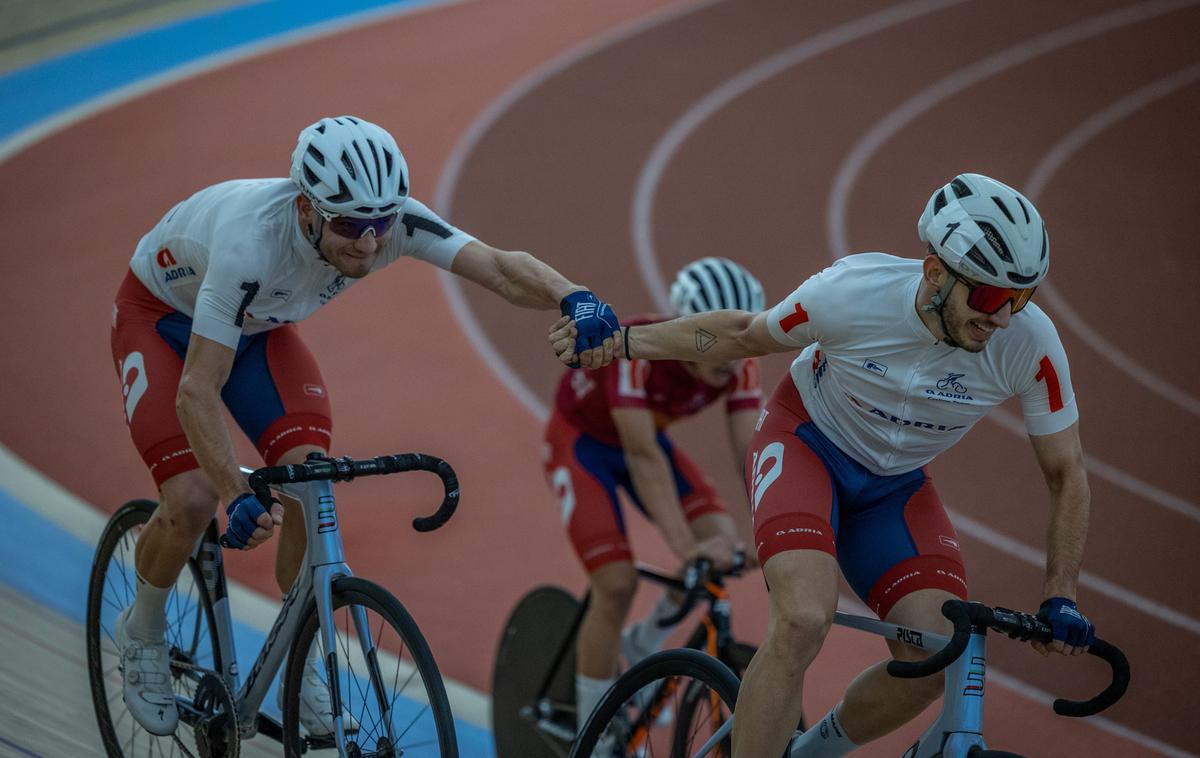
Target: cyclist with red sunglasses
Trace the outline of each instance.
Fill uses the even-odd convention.
[[[392,136],[379,126],[352,116],[322,119],[301,131],[293,153],[289,178],[228,181],[203,189],[175,206],[139,241],[115,303],[111,343],[131,435],[159,490],[160,504],[138,541],[136,601],[118,616],[115,630],[122,657],[125,702],[139,724],[152,734],[170,735],[178,722],[164,633],[166,604],[173,584],[220,501],[230,516],[222,544],[246,550],[264,542],[282,525],[275,575],[281,591],[289,591],[306,548],[303,520],[294,504],[274,506],[269,514],[248,490],[220,410],[223,403],[269,465],[301,463],[310,452],[329,453],[332,423],[328,392],[317,363],[294,326],[364,277],[407,256],[424,261],[490,289],[517,306],[539,309],[557,308],[583,321],[588,348],[578,359],[585,366],[602,366],[611,361],[620,326],[610,307],[529,253],[499,250],[450,225],[409,194],[409,169]],[[301,722],[310,735],[330,734],[333,716],[319,661],[311,659],[301,695]]]
[[[946,599],[968,597],[960,544],[925,466],[993,408],[1013,396],[1020,398],[1027,432],[1049,489],[1051,505],[1041,617],[1054,629],[1054,643],[1039,649],[1075,655],[1087,651],[1095,630],[1074,602],[1091,503],[1078,429],[1078,414],[1065,353],[1050,318],[1030,301],[1049,266],[1048,238],[1042,218],[1027,198],[1002,183],[978,174],[961,174],[933,193],[918,222],[918,235],[927,245],[924,261],[873,253],[846,256],[812,277],[776,306],[760,314],[721,310],[654,324],[625,327],[624,353],[627,358],[726,361],[802,349],[759,418],[746,463],[746,486],[753,508],[756,548],[770,592],[771,625],[740,690],[733,740],[735,757],[776,756],[785,751],[799,718],[804,675],[829,630],[838,595],[838,572],[879,617],[910,628],[950,631],[939,610]],[[807,757],[841,756],[911,720],[942,693],[941,677],[899,680],[887,675],[884,661],[863,672],[850,686],[842,702],[795,742]],[[560,360],[571,360],[575,349],[573,325],[565,317],[551,327],[550,340]],[[907,661],[924,658],[924,651],[889,640],[891,656]]]

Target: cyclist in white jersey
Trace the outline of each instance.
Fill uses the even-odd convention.
[[[837,572],[882,619],[910,627],[950,631],[939,609],[947,598],[967,598],[966,576],[956,535],[925,466],[1003,400],[1019,396],[1029,438],[1048,485],[1051,503],[1041,617],[1054,629],[1054,642],[1038,649],[1076,655],[1085,652],[1095,635],[1092,625],[1077,609],[1075,598],[1088,520],[1090,496],[1078,432],[1078,414],[1065,353],[1050,318],[1029,300],[1049,268],[1048,239],[1042,219],[1030,201],[1007,185],[977,174],[962,174],[932,194],[918,222],[918,234],[928,247],[923,262],[874,253],[847,256],[812,277],[781,302],[761,315],[726,310],[624,329],[624,354],[632,358],[725,361],[803,348],[760,417],[746,463],[746,486],[754,511],[756,546],[771,596],[768,634],[747,672],[740,693],[732,744],[738,758],[781,755],[799,718],[804,674],[827,634],[837,602]],[[942,693],[942,677],[907,680],[890,678],[883,661],[859,675],[838,705],[809,731],[794,738],[806,757],[839,757],[911,720]],[[551,327],[549,339],[561,360],[570,360],[575,351],[574,327],[565,316]],[[891,656],[907,661],[925,657],[923,651],[889,640]]]
[[[590,348],[579,357],[583,366],[598,367],[611,361],[620,326],[610,307],[527,252],[497,250],[447,223],[410,195],[408,167],[393,138],[381,127],[351,116],[323,119],[301,131],[288,178],[229,181],[203,189],[175,206],[139,242],[113,308],[112,355],[123,386],[126,417],[134,441],[159,488],[160,504],[137,543],[138,592],[134,603],[117,617],[116,634],[121,651],[125,702],[136,719],[149,733],[172,734],[178,721],[163,633],[167,595],[219,501],[230,515],[223,544],[248,550],[267,540],[282,525],[275,575],[281,591],[290,590],[305,549],[304,523],[294,503],[274,506],[269,514],[248,491],[221,414],[222,401],[269,465],[303,462],[309,452],[329,453],[332,423],[327,389],[316,362],[294,326],[367,275],[408,255],[489,288],[517,306],[541,309],[557,308],[590,324]],[[312,735],[331,732],[333,714],[318,662],[312,659],[301,695],[301,723]]]

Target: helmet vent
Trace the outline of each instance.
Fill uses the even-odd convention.
[[[1001,259],[1007,263],[1012,263],[1013,259],[1012,255],[1004,241],[997,231],[992,225],[985,222],[977,222],[987,241],[996,252]]]
[[[341,157],[341,162],[344,168],[345,168],[351,179],[357,179],[356,171],[350,157],[346,151],[343,151]]]
[[[1006,272],[1008,279],[1015,284],[1024,287],[1033,283],[1038,279],[1038,275],[1023,276],[1014,272],[1008,271],[1010,272]]]
[[[965,257],[971,261],[982,270],[992,276],[996,276],[997,272],[995,268],[979,250],[977,246],[973,246],[968,252]]]
[[[310,144],[307,148],[307,154],[313,158],[319,165],[324,166],[325,164],[325,159],[323,154],[315,147]]]
[[[1039,260],[1043,260],[1047,257],[1048,249],[1048,236],[1044,224],[1043,225],[1043,236],[1042,243],[1041,252]]]
[[[1025,222],[1028,223],[1031,221],[1028,210],[1023,202],[1019,196],[1016,196],[1015,199],[1024,214]]]
[[[971,196],[973,193],[966,183],[957,177],[951,181],[950,185],[956,196],[959,199]]]
[[[310,186],[319,184],[320,180],[312,170],[306,165],[303,168],[305,179]]]
[[[702,301],[706,311],[711,310],[716,310],[713,305],[709,300],[705,291],[704,282],[695,273],[689,272],[690,277],[696,286],[695,296]]]
[[[1001,211],[1010,223],[1016,223],[1014,218],[1003,201],[998,196],[991,196],[993,201]]]
[[[327,203],[343,203],[352,200],[353,196],[346,184],[344,180],[339,177],[339,191],[336,195],[326,198]]]
[[[933,207],[933,215],[936,215],[946,206],[947,202],[944,189],[937,193]]]

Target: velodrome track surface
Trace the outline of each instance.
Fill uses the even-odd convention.
[[[413,167],[415,193],[493,245],[530,249],[631,313],[661,304],[662,283],[682,261],[708,254],[731,255],[758,272],[775,300],[838,254],[870,248],[917,256],[914,220],[930,190],[958,170],[981,170],[1028,189],[1049,221],[1055,258],[1039,301],[1055,319],[1070,356],[1092,476],[1093,512],[1081,606],[1136,667],[1131,693],[1099,723],[1066,722],[1036,701],[1042,692],[1079,695],[1097,686],[1095,667],[1039,656],[998,639],[993,645],[987,734],[994,745],[1033,756],[1193,754],[1200,737],[1186,715],[1200,679],[1196,543],[1200,537],[1195,338],[1189,319],[1198,268],[1189,234],[1200,155],[1191,131],[1200,107],[1196,4],[1095,2],[1080,4],[949,2],[803,4],[779,2],[561,4],[543,0],[442,4],[273,50],[142,93],[24,146],[0,164],[0,219],[5,220],[4,392],[0,443],[105,513],[151,486],[126,435],[106,338],[112,297],[137,237],[182,195],[225,177],[282,175],[297,130],[321,114],[355,112],[392,128]],[[367,480],[341,490],[343,529],[355,571],[391,586],[420,621],[447,676],[486,691],[492,653],[504,617],[520,593],[543,581],[583,586],[540,474],[539,418],[558,370],[542,345],[547,315],[519,313],[483,293],[460,290],[418,262],[401,262],[304,324],[334,397],[336,452],[360,455],[423,449],[453,461],[465,487],[460,517],[435,535],[417,536],[405,524],[437,492],[427,481]],[[1038,604],[1046,496],[1015,411],[1009,408],[932,466],[963,539],[974,596],[996,604],[1033,609]],[[881,645],[836,631],[810,679],[809,711],[823,713]],[[683,424],[677,437],[711,468],[734,503],[739,491],[716,418]],[[761,583],[750,578],[735,591],[740,634],[761,637],[765,604]],[[270,551],[232,558],[234,578],[274,597]],[[640,556],[666,563],[665,551],[641,524],[634,534]],[[896,755],[915,728],[862,755]],[[782,357],[765,363],[772,385],[787,366]]]

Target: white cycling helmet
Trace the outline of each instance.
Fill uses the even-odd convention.
[[[303,193],[320,209],[329,214],[366,218],[384,216],[399,211],[409,195],[409,180],[407,164],[395,141],[387,131],[377,125],[352,116],[342,116],[334,118],[324,118],[301,131],[292,157],[290,177]]]
[[[688,264],[679,271],[670,289],[670,303],[676,315],[680,316],[725,309],[734,309],[755,312],[763,311],[764,305],[763,289],[760,283],[748,270],[731,260],[720,257],[706,257]]]
[[[1047,274],[1049,263],[1048,237],[1043,220],[1031,202],[1020,193],[1005,184],[980,174],[964,173],[933,193],[917,223],[918,234],[952,270],[978,282],[1009,288],[1030,288],[1039,284]]]

